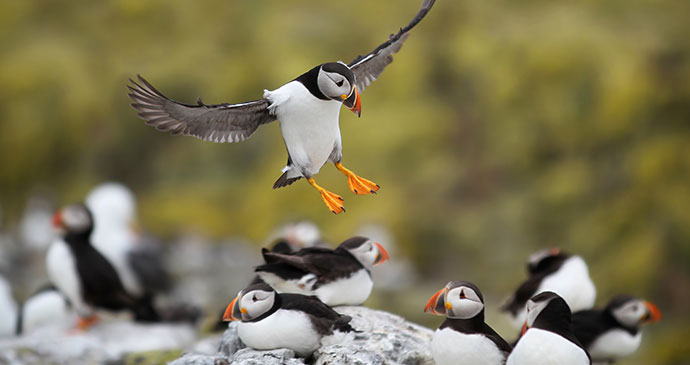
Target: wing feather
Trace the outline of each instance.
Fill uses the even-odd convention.
[[[348,65],[355,75],[357,88],[361,92],[369,85],[378,78],[388,64],[393,61],[393,55],[399,51],[408,35],[408,32],[421,21],[431,8],[436,0],[424,0],[424,1],[418,13],[408,25],[403,28],[396,34],[391,34],[388,40],[368,54],[363,56],[359,56]]]
[[[131,85],[127,86],[130,91],[128,95],[133,101],[132,105],[138,112],[138,116],[147,122],[145,123],[159,130],[176,135],[189,135],[208,141],[223,143],[239,142],[249,138],[259,126],[275,121],[276,117],[269,112],[269,101],[264,99],[238,104],[225,104],[206,105],[199,98],[196,105],[183,104],[170,99],[161,93],[142,77],[138,74],[138,83],[130,79]]]

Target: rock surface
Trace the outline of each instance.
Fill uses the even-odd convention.
[[[349,342],[322,347],[314,353],[309,362],[315,364],[404,364],[408,365],[423,364],[433,364],[430,349],[430,344],[433,333],[430,329],[408,322],[401,317],[386,312],[374,310],[363,307],[336,307],[336,311],[353,317],[351,325],[360,332],[356,334],[355,339]],[[214,354],[188,353],[171,363],[171,365],[219,365],[226,364],[249,365],[276,365],[280,364],[295,365],[305,364],[305,359],[296,357],[293,351],[285,349],[278,349],[270,351],[257,351],[245,347],[237,337],[236,323],[232,323],[221,338],[218,353]]]

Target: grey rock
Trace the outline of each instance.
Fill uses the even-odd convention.
[[[408,365],[434,364],[429,346],[434,332],[427,328],[411,323],[396,315],[363,307],[335,307],[338,312],[352,317],[351,326],[359,331],[352,340],[342,343],[325,346],[315,351],[309,362],[317,365],[334,364],[404,364]],[[305,363],[305,359],[296,357],[293,351],[286,349],[278,349],[270,351],[259,351],[248,348],[239,340],[237,333],[237,323],[232,323],[220,339],[219,351],[217,355],[187,354],[171,364],[178,365],[205,365],[218,364],[219,359],[224,359],[231,364],[245,365],[276,364],[300,365]]]

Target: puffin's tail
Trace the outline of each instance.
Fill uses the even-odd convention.
[[[135,321],[144,322],[158,322],[162,320],[159,314],[153,306],[152,296],[148,295],[144,295],[144,296],[137,300],[132,309],[135,317]]]
[[[277,180],[273,185],[273,189],[275,189],[287,186],[302,178],[302,176],[294,177],[288,177],[289,170],[283,173]]]

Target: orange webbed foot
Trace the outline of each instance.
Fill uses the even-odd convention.
[[[343,198],[336,194],[326,190],[318,185],[313,178],[310,177],[306,179],[311,185],[319,191],[324,202],[328,208],[332,213],[337,214],[341,213],[345,211],[343,204]]]
[[[83,332],[87,330],[92,326],[99,321],[99,320],[98,316],[94,315],[92,315],[88,317],[79,317],[76,327],[76,330],[79,331]]]
[[[348,185],[351,191],[356,194],[359,195],[375,194],[380,188],[379,185],[371,181],[356,175],[356,174],[351,171],[343,166],[340,162],[335,164],[337,169],[347,176],[348,180]]]

